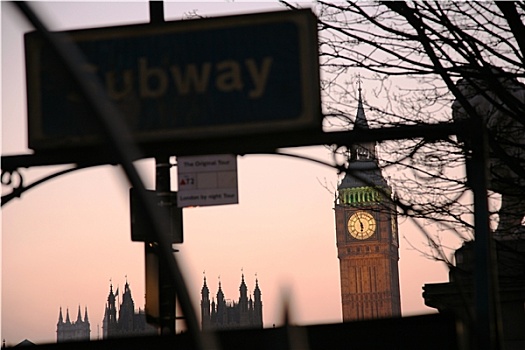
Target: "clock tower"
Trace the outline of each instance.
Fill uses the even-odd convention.
[[[398,251],[397,217],[394,205],[391,200],[391,189],[382,175],[377,162],[375,147],[375,141],[351,146],[349,154],[348,171],[338,187],[338,194],[335,206],[336,236],[338,256],[340,263],[340,275],[343,321],[347,321],[382,318],[401,316],[398,262],[399,258]],[[361,89],[359,85],[359,98],[354,130],[368,129],[368,123],[365,116],[361,96]]]

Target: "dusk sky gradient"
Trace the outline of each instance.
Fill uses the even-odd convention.
[[[285,296],[290,295],[291,321],[298,325],[341,322],[339,271],[335,238],[334,193],[339,178],[335,169],[309,161],[276,155],[247,155],[238,157],[239,204],[184,209],[184,244],[177,246],[177,257],[181,262],[195,309],[199,311],[200,293],[205,273],[212,296],[217,294],[219,275],[226,298],[237,301],[242,272],[251,294],[257,277],[262,294],[264,326],[281,325]],[[2,271],[1,338],[12,346],[27,338],[35,343],[55,342],[59,308],[68,309],[74,321],[79,307],[88,308],[92,340],[102,334],[102,319],[110,283],[122,290],[127,277],[136,308],[144,308],[144,243],[130,242],[129,187],[120,168],[115,166],[98,166],[55,178],[25,193],[2,208]],[[23,33],[33,30],[10,4],[2,2],[2,155],[29,153],[27,135]],[[130,3],[80,2],[31,3],[54,31],[148,22],[148,1]],[[424,283],[447,282],[447,268],[441,263],[433,262],[411,246],[425,248],[425,239],[408,219],[400,219],[400,255],[401,301],[403,316],[436,312],[425,306],[421,294]],[[283,9],[277,2],[166,2],[165,7],[166,20],[175,20],[192,11],[208,16]],[[284,151],[331,163],[331,152],[322,145]],[[147,188],[154,188],[154,161],[148,159],[137,162]],[[26,184],[65,167],[46,167],[23,170]],[[173,191],[177,188],[176,167],[171,170]],[[366,93],[369,87],[364,86],[364,98],[374,98]],[[306,8],[312,3],[303,2]]]

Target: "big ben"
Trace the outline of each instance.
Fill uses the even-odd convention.
[[[352,145],[349,153],[348,170],[338,187],[338,193],[335,205],[336,236],[338,256],[340,263],[340,274],[343,321],[348,321],[394,317],[401,315],[399,286],[398,253],[399,247],[397,229],[397,219],[395,207],[390,199],[391,189],[379,169],[376,155],[375,142]],[[359,98],[354,130],[364,129],[368,128],[361,97],[361,89],[359,86]]]

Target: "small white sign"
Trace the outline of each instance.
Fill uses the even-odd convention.
[[[228,204],[234,204],[238,203],[237,164],[237,159],[235,155],[205,155],[205,156],[177,157],[178,179],[178,207],[219,205]]]

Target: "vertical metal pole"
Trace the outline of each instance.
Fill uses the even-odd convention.
[[[173,278],[167,266],[163,263],[163,259],[159,259],[158,271],[159,291],[160,330],[162,335],[175,334],[176,330],[176,298]],[[169,162],[169,157],[156,157],[156,190],[157,194],[165,194],[170,193],[171,188],[170,177],[170,170],[171,166]]]
[[[481,118],[473,118],[471,124],[473,132],[469,136],[471,140],[472,150],[471,158],[467,160],[467,175],[474,195],[475,231],[474,254],[475,265],[474,274],[475,300],[475,314],[474,345],[476,349],[501,349],[502,345],[501,330],[501,321],[499,303],[497,268],[497,263],[493,239],[490,233],[487,188],[487,158],[488,152],[487,147],[487,132]]]
[[[160,23],[164,22],[164,7],[163,1],[156,1],[150,0],[149,2],[150,22],[151,23]]]
[[[160,330],[162,335],[176,334],[176,299],[174,282],[169,269],[164,263],[162,259],[159,259],[158,271],[159,293]],[[156,192],[159,194],[169,194],[171,190],[170,169],[169,157],[156,157]],[[163,1],[149,1],[150,19],[150,23],[164,23],[164,6]],[[157,253],[160,254],[159,250]]]

